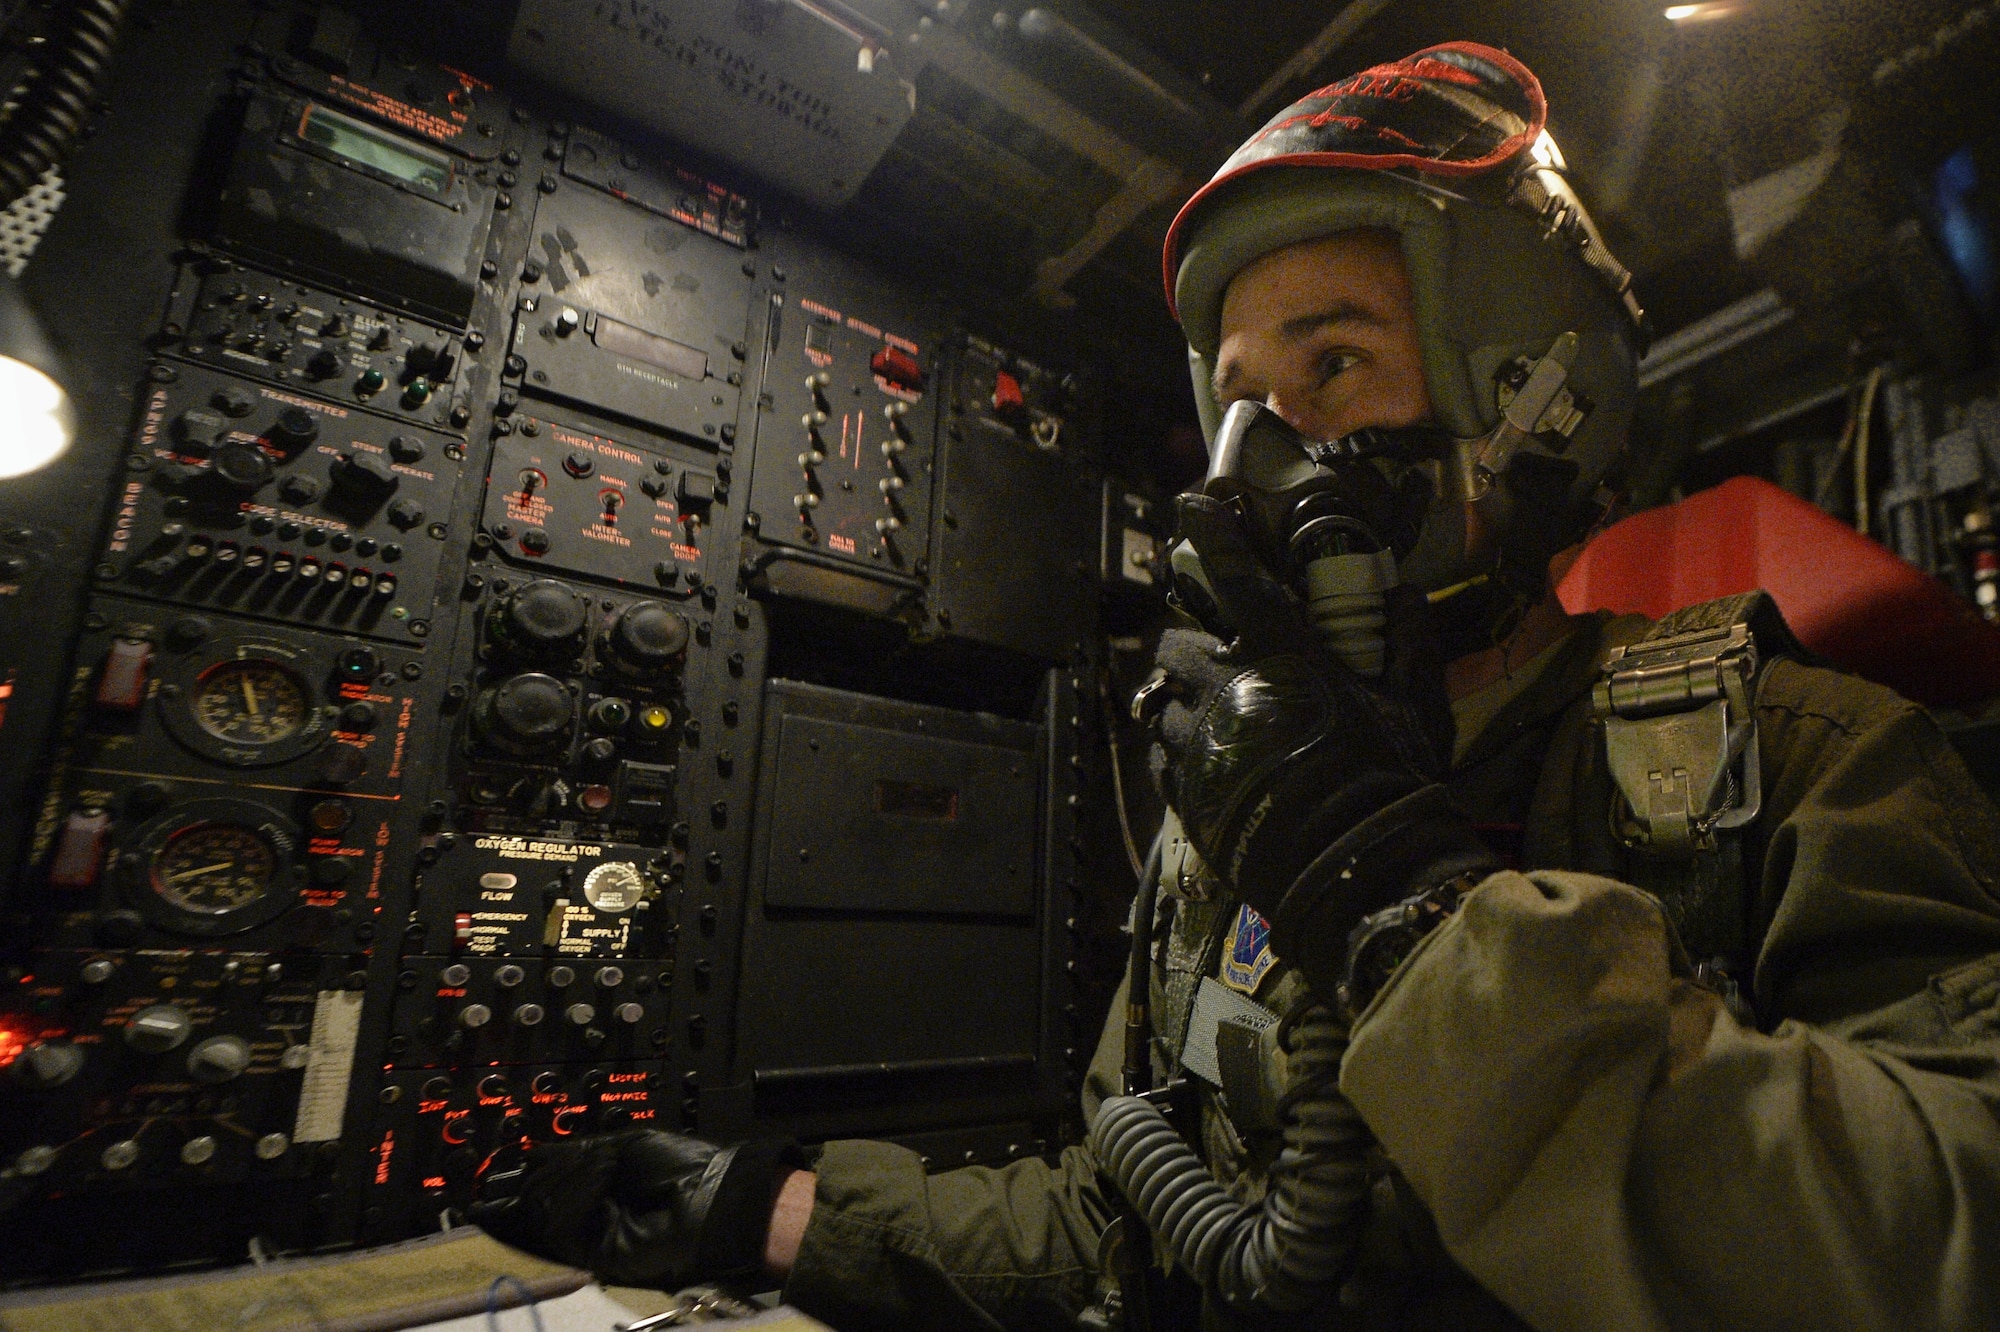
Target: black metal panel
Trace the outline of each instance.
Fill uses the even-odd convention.
[[[1035,842],[1033,751],[795,714],[782,705],[766,713],[779,729],[765,769],[776,792],[766,851],[764,905],[857,913],[896,911],[960,915],[1025,916],[1033,911]]]
[[[698,466],[657,448],[657,441],[633,442],[530,417],[518,417],[514,432],[495,444],[482,521],[495,551],[515,566],[568,572],[659,591],[680,600],[697,593],[708,576],[705,548],[713,505],[728,500],[728,484],[717,480],[714,459]]]
[[[62,311],[85,436],[70,458],[0,490],[0,671],[9,914],[0,923],[0,1066],[17,1057],[10,1036],[44,1043],[28,1071],[0,1074],[0,1163],[30,1163],[16,1213],[36,1242],[0,1254],[8,1273],[234,1259],[250,1233],[308,1249],[406,1237],[472,1197],[479,1164],[497,1147],[644,1122],[710,1135],[915,1133],[940,1162],[1039,1153],[1053,1138],[1076,1036],[1067,1022],[1079,736],[1074,683],[1009,626],[1050,610],[1089,625],[1033,578],[953,576],[949,609],[987,599],[963,635],[927,611],[937,413],[947,394],[946,299],[775,225],[749,248],[750,202],[638,145],[567,125],[443,66],[383,55],[331,8],[218,0],[129,43],[104,128],[72,160],[71,199],[27,281],[46,311]],[[450,171],[442,195],[299,134],[305,93]],[[1067,512],[1060,469],[993,474],[1036,512]],[[825,458],[798,462],[823,396]],[[750,520],[752,476],[784,502]],[[206,1133],[234,1106],[255,1137]],[[767,681],[781,667],[843,689]],[[792,506],[813,470],[824,502]],[[1040,458],[1033,413],[1016,445]],[[314,1034],[338,1016],[346,1043]]]
[[[301,392],[439,428],[462,428],[470,411],[455,383],[465,360],[467,340],[454,333],[329,292],[212,258],[182,267],[170,300],[162,344],[177,355]],[[483,336],[475,334],[470,341],[483,346]]]
[[[920,1079],[1013,1068],[1029,1092],[1041,1046],[1041,1000],[1034,982],[1044,932],[1036,857],[1042,728],[986,716],[895,702],[784,681],[767,684],[758,818],[760,829],[744,948],[737,1028],[737,1066],[760,1084],[789,1071],[793,1079],[842,1081],[867,1066]],[[921,807],[918,817],[883,810],[899,800]],[[954,805],[957,822],[936,817]]]
[[[788,235],[772,235],[761,330],[756,451],[751,500],[761,541],[892,577],[922,577],[927,564],[943,312],[934,301],[883,274]]]
[[[248,99],[237,157],[219,203],[217,239],[232,247],[311,278],[327,279],[387,304],[460,324],[471,314],[495,191],[483,178],[486,172],[441,149],[376,128],[366,137],[344,113],[333,112],[303,97],[259,93]],[[397,161],[392,171],[370,165],[371,160]],[[352,135],[355,142],[343,145],[339,135]]]
[[[577,404],[714,447],[735,424],[751,284],[738,251],[694,228],[573,183],[543,195],[536,212],[533,240],[523,273],[527,278],[511,344],[523,393]]]
[[[426,637],[464,446],[455,438],[305,395],[235,379],[205,368],[161,363],[151,373],[115,522],[102,548],[99,583],[143,596],[403,641]]]
[[[956,360],[949,420],[940,446],[936,536],[930,605],[938,627],[955,635],[1055,661],[1071,657],[1095,632],[1099,483],[1094,473],[1087,401],[1070,380],[983,342],[969,339]]]

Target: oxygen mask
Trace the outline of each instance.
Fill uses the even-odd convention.
[[[1435,426],[1365,429],[1331,441],[1310,440],[1261,403],[1245,400],[1229,407],[1216,434],[1200,495],[1224,505],[1235,515],[1262,570],[1298,600],[1306,620],[1327,650],[1365,678],[1380,676],[1384,660],[1385,595],[1399,580],[1398,565],[1416,545],[1433,496],[1435,461],[1451,445],[1450,435]],[[1216,636],[1232,640],[1257,626],[1230,624],[1215,590],[1214,575],[1190,542],[1181,538],[1170,550],[1174,601]]]

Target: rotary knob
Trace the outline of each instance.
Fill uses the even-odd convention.
[[[247,1042],[236,1035],[219,1035],[204,1040],[191,1049],[187,1058],[188,1072],[197,1081],[210,1084],[219,1084],[237,1078],[248,1068],[251,1061],[251,1051]]]
[[[192,1022],[185,1011],[172,1004],[154,1004],[141,1009],[128,1020],[123,1037],[129,1046],[144,1053],[158,1054],[168,1052],[183,1044],[191,1032]]]
[[[374,506],[386,500],[398,487],[400,479],[385,459],[373,454],[357,452],[342,456],[331,465],[330,472],[331,480],[337,492],[354,502]]]
[[[286,453],[293,453],[313,443],[319,436],[319,423],[312,413],[298,407],[290,407],[282,410],[266,435],[271,443]]]
[[[49,1041],[35,1044],[23,1052],[14,1063],[13,1076],[18,1083],[30,1089],[47,1090],[62,1086],[73,1080],[82,1069],[85,1062],[84,1052],[73,1044],[61,1041]]]
[[[273,468],[269,457],[255,444],[240,440],[233,440],[220,445],[215,449],[209,474],[214,484],[229,493],[245,496],[254,493],[272,480]]]
[[[513,676],[480,696],[474,718],[483,734],[503,747],[523,752],[546,750],[567,740],[574,722],[574,700],[560,680],[545,674],[530,673]]]
[[[620,663],[637,670],[660,670],[671,666],[685,654],[689,633],[687,619],[662,602],[647,600],[634,603],[620,613],[609,631],[610,648]]]
[[[559,656],[575,652],[587,625],[587,608],[582,599],[562,584],[549,579],[539,579],[526,584],[508,598],[502,609],[498,624],[499,632],[508,642],[526,652],[540,656]]]

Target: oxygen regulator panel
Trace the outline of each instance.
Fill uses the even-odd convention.
[[[23,1241],[0,1254],[11,1278],[239,1259],[248,1240],[302,1250],[411,1237],[474,1197],[483,1174],[533,1144],[642,1124],[730,1139],[760,1132],[897,1136],[950,1164],[1047,1150],[1080,1072],[1068,990],[1084,708],[1092,679],[1102,500],[1090,380],[979,337],[937,292],[866,266],[785,219],[783,203],[698,174],[660,142],[625,142],[517,89],[371,44],[366,26],[337,9],[218,3],[175,41],[128,44],[107,127],[69,168],[75,193],[176,135],[187,178],[120,183],[149,245],[104,244],[78,289],[158,293],[158,320],[100,332],[83,350],[85,379],[131,374],[128,426],[93,440],[105,514],[84,585],[36,591],[81,610],[80,636],[8,645],[9,654],[57,654],[57,694],[0,698],[55,717],[48,746],[0,726],[9,769],[42,773],[27,837],[7,857],[0,951],[0,1206]],[[956,987],[1001,1017],[943,1022],[936,999]],[[951,662],[906,688],[883,659]],[[824,613],[860,629],[800,637]]]

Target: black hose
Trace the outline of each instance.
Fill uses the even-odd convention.
[[[101,91],[110,58],[131,0],[75,0],[62,31],[25,81],[18,104],[0,127],[0,209],[9,206],[34,188],[48,169],[59,164],[82,132]]]
[[[1271,1167],[1271,1186],[1259,1204],[1246,1205],[1229,1194],[1155,1106],[1135,1096],[1111,1097],[1099,1109],[1088,1140],[1094,1156],[1175,1259],[1212,1296],[1240,1311],[1299,1312],[1331,1298],[1352,1267],[1368,1215],[1371,1185],[1367,1165],[1370,1131],[1336,1087],[1346,1043],[1346,1026],[1306,994],[1302,1009],[1287,1017],[1280,1038],[1290,1049],[1288,1085],[1280,1106],[1285,1148]]]

